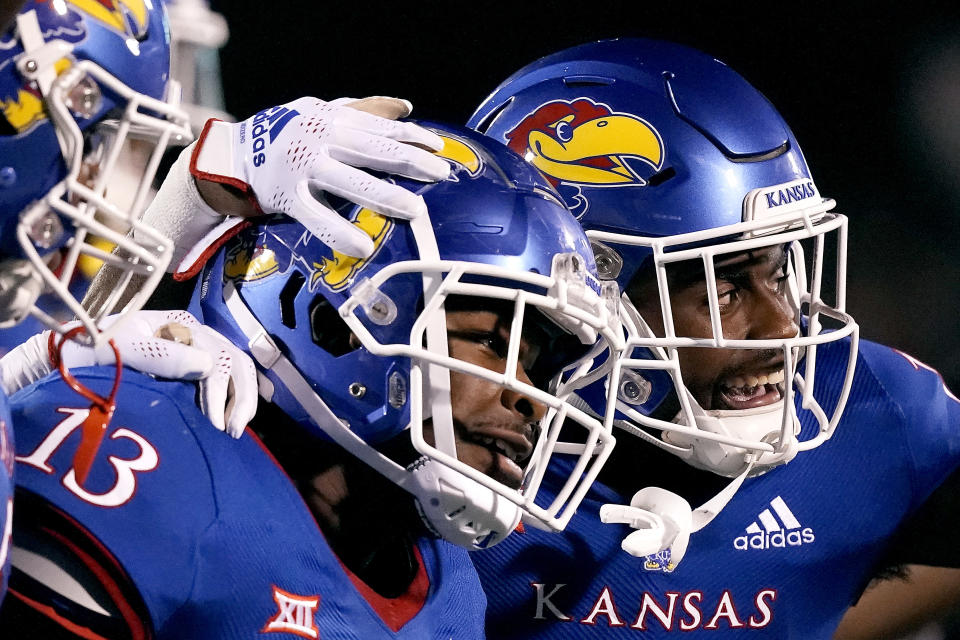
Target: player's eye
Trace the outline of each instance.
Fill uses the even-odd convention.
[[[728,310],[731,305],[735,303],[738,298],[738,288],[730,284],[718,285],[717,298],[719,307],[721,312]]]
[[[479,345],[497,357],[504,359],[507,357],[508,344],[507,340],[498,332],[468,331],[463,332],[455,331],[452,331],[447,334],[451,339],[458,339],[470,342]]]
[[[556,126],[556,134],[558,139],[563,142],[568,142],[573,138],[572,128],[569,122],[561,121]]]
[[[785,290],[787,282],[790,276],[786,264],[778,270],[774,275],[772,282],[773,286],[770,288],[780,293],[781,293]]]

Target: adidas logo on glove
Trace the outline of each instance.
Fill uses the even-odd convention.
[[[812,528],[802,526],[781,497],[778,496],[770,502],[770,509],[765,509],[758,515],[759,525],[756,520],[746,528],[746,535],[737,536],[732,543],[737,550],[763,549],[796,547],[814,542],[815,536]]]

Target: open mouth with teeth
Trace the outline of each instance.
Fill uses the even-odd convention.
[[[482,471],[494,479],[514,489],[520,489],[523,481],[523,468],[530,456],[532,445],[526,437],[515,432],[502,429],[496,429],[489,431],[477,432],[458,430],[458,450],[463,461]]]
[[[785,377],[783,369],[765,373],[743,374],[730,377],[720,381],[717,388],[715,408],[722,409],[742,410],[765,406],[779,402],[784,396],[784,383]]]

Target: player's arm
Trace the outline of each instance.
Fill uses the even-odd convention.
[[[899,527],[882,560],[881,569],[906,565],[921,565],[960,568],[960,547],[952,536],[943,533],[956,530],[960,524],[960,400],[946,385],[938,372],[908,355],[893,351],[900,369],[896,369],[899,399],[898,406],[903,415],[905,443],[914,468],[914,491],[919,503]]]
[[[143,222],[173,240],[174,252],[169,266],[176,280],[188,280],[197,274],[207,259],[250,216],[284,212],[333,249],[348,256],[368,257],[374,248],[370,238],[327,205],[327,197],[336,196],[394,218],[413,219],[425,210],[422,198],[387,180],[368,173],[367,169],[428,181],[442,180],[449,172],[449,164],[430,152],[444,146],[439,136],[410,122],[396,121],[410,113],[411,103],[397,98],[373,97],[358,100],[343,98],[329,102],[307,97],[266,109],[239,124],[210,120],[198,140],[180,154],[143,217]],[[94,278],[82,303],[86,309],[96,309],[112,297],[121,273],[105,265]]]
[[[396,120],[410,114],[411,103],[397,98],[374,97],[358,100],[343,98],[329,102],[307,97],[261,111],[241,123],[209,120],[198,140],[181,153],[143,217],[144,222],[174,241],[174,253],[170,268],[177,279],[188,279],[197,274],[208,256],[248,217],[279,212],[291,216],[332,249],[349,256],[368,257],[374,248],[369,236],[336,213],[327,203],[328,196],[337,196],[392,218],[413,219],[425,210],[422,198],[387,180],[368,173],[368,169],[430,182],[442,179],[449,173],[449,164],[430,152],[444,146],[439,136],[413,123]],[[117,274],[106,267],[97,274],[84,300],[84,307],[95,308],[112,294]]]
[[[846,612],[834,634],[833,640],[874,640],[878,638],[899,638],[955,611],[960,598],[960,569],[912,565],[904,568],[904,575],[891,579],[875,581],[864,593],[857,604]]]
[[[960,601],[960,546],[948,532],[954,531],[960,523],[960,468],[956,468],[958,434],[960,430],[960,401],[945,385],[937,372],[906,354],[891,351],[887,356],[891,362],[884,368],[893,373],[886,387],[900,394],[898,405],[904,416],[907,443],[916,466],[915,477],[924,482],[938,482],[935,487],[898,529],[877,566],[877,577],[864,592],[857,604],[846,613],[834,636],[834,640],[855,640],[880,637],[897,637],[937,619],[954,610]]]
[[[885,556],[884,564],[888,566],[917,565],[925,565],[936,567],[960,568],[960,548],[955,537],[947,532],[957,531],[960,526],[960,469],[953,472],[930,496],[921,506],[900,528],[893,543]]]
[[[876,579],[865,591],[855,606],[846,612],[834,635],[834,640],[865,640],[882,637],[900,637],[948,615],[960,605],[960,549],[951,533],[960,522],[960,470],[953,472],[901,528],[881,563],[883,577]]]
[[[255,366],[249,356],[210,328],[202,325],[190,314],[184,311],[139,311],[132,315],[110,344],[104,344],[94,349],[72,340],[63,341],[47,331],[32,337],[0,359],[0,386],[8,396],[46,376],[61,365],[67,370],[87,366],[115,364],[117,352],[123,365],[159,378],[196,381],[198,388],[198,405],[214,427],[236,438],[240,436],[256,411],[258,392]],[[103,326],[109,326],[116,317],[107,317]]]

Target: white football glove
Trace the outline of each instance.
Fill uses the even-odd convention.
[[[194,316],[185,311],[140,311],[128,317],[122,331],[113,338],[124,366],[158,377],[199,382],[199,407],[215,427],[238,439],[256,412],[258,392],[256,369],[250,357],[214,330],[200,324]],[[0,359],[3,390],[9,395],[40,379],[56,369],[50,349],[50,330],[32,337]],[[108,342],[95,349],[70,340],[63,346],[60,355],[67,369],[89,366],[115,364],[115,355]],[[111,316],[103,320],[103,327],[111,326],[118,316]],[[69,323],[64,328],[68,330],[79,323]]]
[[[403,116],[409,114],[410,103],[394,98],[370,98],[358,101],[346,97],[328,103],[310,96],[269,108],[238,124],[210,120],[194,147],[190,170],[195,178],[238,187],[258,204],[263,213],[285,213],[299,222],[321,241],[336,251],[355,257],[369,257],[375,248],[370,237],[331,208],[325,194],[335,195],[390,217],[412,220],[426,210],[422,198],[394,184],[376,178],[355,167],[363,167],[425,181],[443,180],[451,171],[448,162],[424,149],[439,150],[444,146],[439,136],[417,125],[373,115]]]

